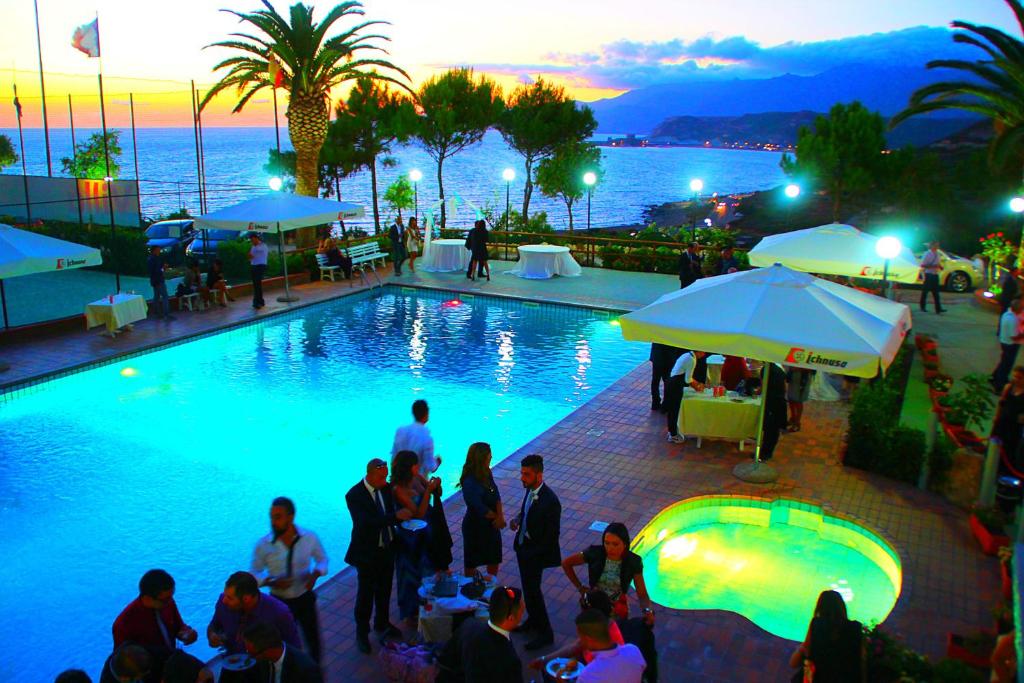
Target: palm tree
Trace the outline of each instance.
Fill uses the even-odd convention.
[[[281,86],[289,93],[287,111],[289,136],[296,153],[296,193],[316,197],[318,186],[319,154],[326,138],[330,111],[330,89],[342,83],[362,77],[391,82],[408,90],[406,83],[376,69],[401,75],[407,82],[408,73],[386,60],[375,58],[356,58],[357,53],[369,51],[387,52],[371,42],[377,39],[388,40],[385,35],[361,33],[368,27],[389,22],[365,21],[327,39],[327,34],[332,25],[344,18],[364,15],[361,2],[354,1],[339,3],[318,23],[313,20],[313,7],[298,3],[291,6],[288,20],[281,16],[267,0],[261,0],[265,8],[248,13],[224,10],[256,28],[260,34],[232,33],[234,39],[214,43],[208,47],[225,47],[245,53],[222,60],[213,70],[229,69],[202,99],[201,108],[224,89],[236,87],[239,98],[232,111],[237,114],[255,94],[264,88]]]
[[[912,116],[945,109],[955,109],[979,114],[992,120],[996,132],[989,150],[990,163],[996,168],[1003,168],[1009,161],[1024,162],[1024,41],[992,27],[981,26],[962,21],[955,21],[950,25],[958,31],[952,36],[955,42],[974,46],[985,52],[989,58],[972,61],[947,59],[930,61],[926,68],[944,68],[964,72],[964,80],[942,81],[923,87],[912,94],[908,107],[890,121],[890,128]],[[1024,33],[1024,7],[1019,0],[1005,0],[1014,14],[1020,27]]]

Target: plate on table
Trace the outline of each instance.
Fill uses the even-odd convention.
[[[585,666],[577,660],[566,658],[554,658],[549,661],[546,666],[546,670],[548,674],[557,680],[574,680],[578,678]]]
[[[404,529],[411,531],[418,531],[423,529],[427,527],[427,522],[423,520],[417,519],[413,519],[402,522],[400,526]]]
[[[247,654],[235,654],[224,657],[222,667],[222,669],[232,671],[242,671],[251,668],[255,665],[256,660]]]

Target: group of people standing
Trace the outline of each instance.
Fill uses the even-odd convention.
[[[775,363],[769,363],[767,388],[762,387],[762,364],[736,356],[725,356],[721,367],[720,382],[727,390],[750,396],[761,395],[766,402],[761,445],[761,460],[771,459],[782,431],[799,431],[802,427],[803,404],[809,399],[811,381],[816,371],[794,367],[783,368]],[[702,392],[708,380],[707,353],[700,350],[686,350],[654,342],[651,347],[649,358],[652,367],[651,386],[651,410],[663,412],[666,416],[667,442],[675,444],[685,443],[687,437],[679,432],[678,422],[686,387]]]
[[[403,225],[402,216],[396,216],[395,221],[389,226],[388,236],[391,243],[391,254],[394,265],[394,276],[401,276],[403,264],[407,261],[410,272],[415,272],[415,259],[422,255],[424,241],[420,231],[416,217],[410,217],[407,225]],[[489,240],[489,234],[484,219],[475,221],[474,226],[467,234],[465,248],[470,251],[470,260],[466,275],[467,279],[475,280],[478,276],[490,280],[490,272],[487,247]]]

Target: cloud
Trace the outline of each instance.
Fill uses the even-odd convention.
[[[538,64],[475,64],[476,70],[517,75],[528,72],[535,76],[556,75],[599,88],[631,89],[652,85],[690,81],[742,78],[767,78],[784,74],[813,75],[835,68],[852,65],[878,66],[920,64],[936,58],[977,58],[977,48],[953,43],[950,32],[947,28],[922,26],[891,32],[849,37],[835,40],[802,43],[792,42],[766,47],[741,36],[718,38],[707,36],[691,41],[679,39],[657,42],[620,40],[602,46],[597,50],[578,53],[555,52],[544,55]]]
[[[524,72],[519,75],[517,81],[522,84],[528,85],[532,85],[535,83],[535,79],[529,74]]]

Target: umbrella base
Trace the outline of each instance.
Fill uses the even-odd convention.
[[[756,462],[752,461],[738,464],[733,471],[734,476],[743,481],[751,483],[770,483],[778,480],[778,473],[772,465],[765,462]]]
[[[300,300],[299,297],[292,295],[283,295],[276,298],[277,301],[283,303],[290,303],[295,302]]]

